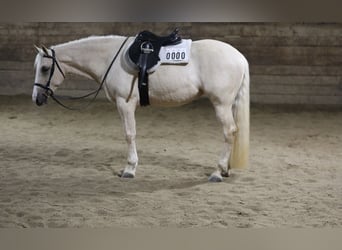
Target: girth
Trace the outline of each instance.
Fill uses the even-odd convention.
[[[150,104],[148,92],[148,70],[157,65],[160,60],[159,55],[160,50],[162,46],[166,46],[173,45],[180,43],[182,39],[178,34],[178,29],[176,28],[170,35],[166,36],[158,36],[149,31],[143,31],[138,34],[129,49],[128,52],[129,59],[137,66],[139,71],[138,76],[138,85],[140,101],[140,106],[146,106]]]

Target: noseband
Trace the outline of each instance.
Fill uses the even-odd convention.
[[[65,75],[56,58],[55,52],[54,49],[49,48],[51,49],[52,55],[43,55],[43,57],[52,59],[52,63],[49,78],[46,84],[44,85],[40,83],[34,83],[34,86],[40,87],[46,91],[43,93],[46,97],[50,97],[57,103],[61,106],[67,109],[72,110],[81,110],[87,107],[88,106],[95,100],[101,89],[113,64],[117,58],[120,52],[129,38],[130,37],[126,37],[126,38],[115,55],[108,68],[107,69],[101,82],[99,88],[94,91],[83,96],[77,97],[66,97],[69,99],[81,99],[94,95],[94,97],[90,100],[88,104],[81,108],[75,108],[69,107],[64,104],[55,96],[53,91],[50,87],[51,80],[55,71],[55,65],[65,79]]]

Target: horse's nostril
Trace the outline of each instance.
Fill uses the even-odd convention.
[[[38,97],[36,100],[36,104],[39,106],[40,106],[44,103],[42,101],[41,103],[41,99],[40,101]]]
[[[43,104],[47,103],[47,96],[44,94],[38,94],[36,100],[36,104],[39,106],[43,105]]]

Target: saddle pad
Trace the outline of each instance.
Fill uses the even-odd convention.
[[[190,39],[182,39],[182,42],[176,45],[172,45],[166,46],[161,47],[159,54],[160,62],[162,64],[187,64],[189,61],[190,57],[192,40]]]

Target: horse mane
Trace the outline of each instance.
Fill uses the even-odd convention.
[[[101,36],[97,35],[91,35],[91,36],[70,41],[63,43],[50,46],[52,49],[66,46],[73,45],[71,46],[76,46],[79,44],[86,42],[92,42],[98,40],[106,39],[111,40],[117,38],[121,38],[124,36],[116,35],[105,35]],[[37,55],[34,62],[34,69],[35,69],[38,63],[39,58],[38,53]]]
[[[105,35],[103,36],[94,35],[87,37],[78,39],[63,43],[51,46],[51,48],[55,48],[67,46],[72,45],[74,46],[79,44],[82,43],[87,42],[91,42],[104,39],[109,39],[120,38],[124,36],[116,35]]]

